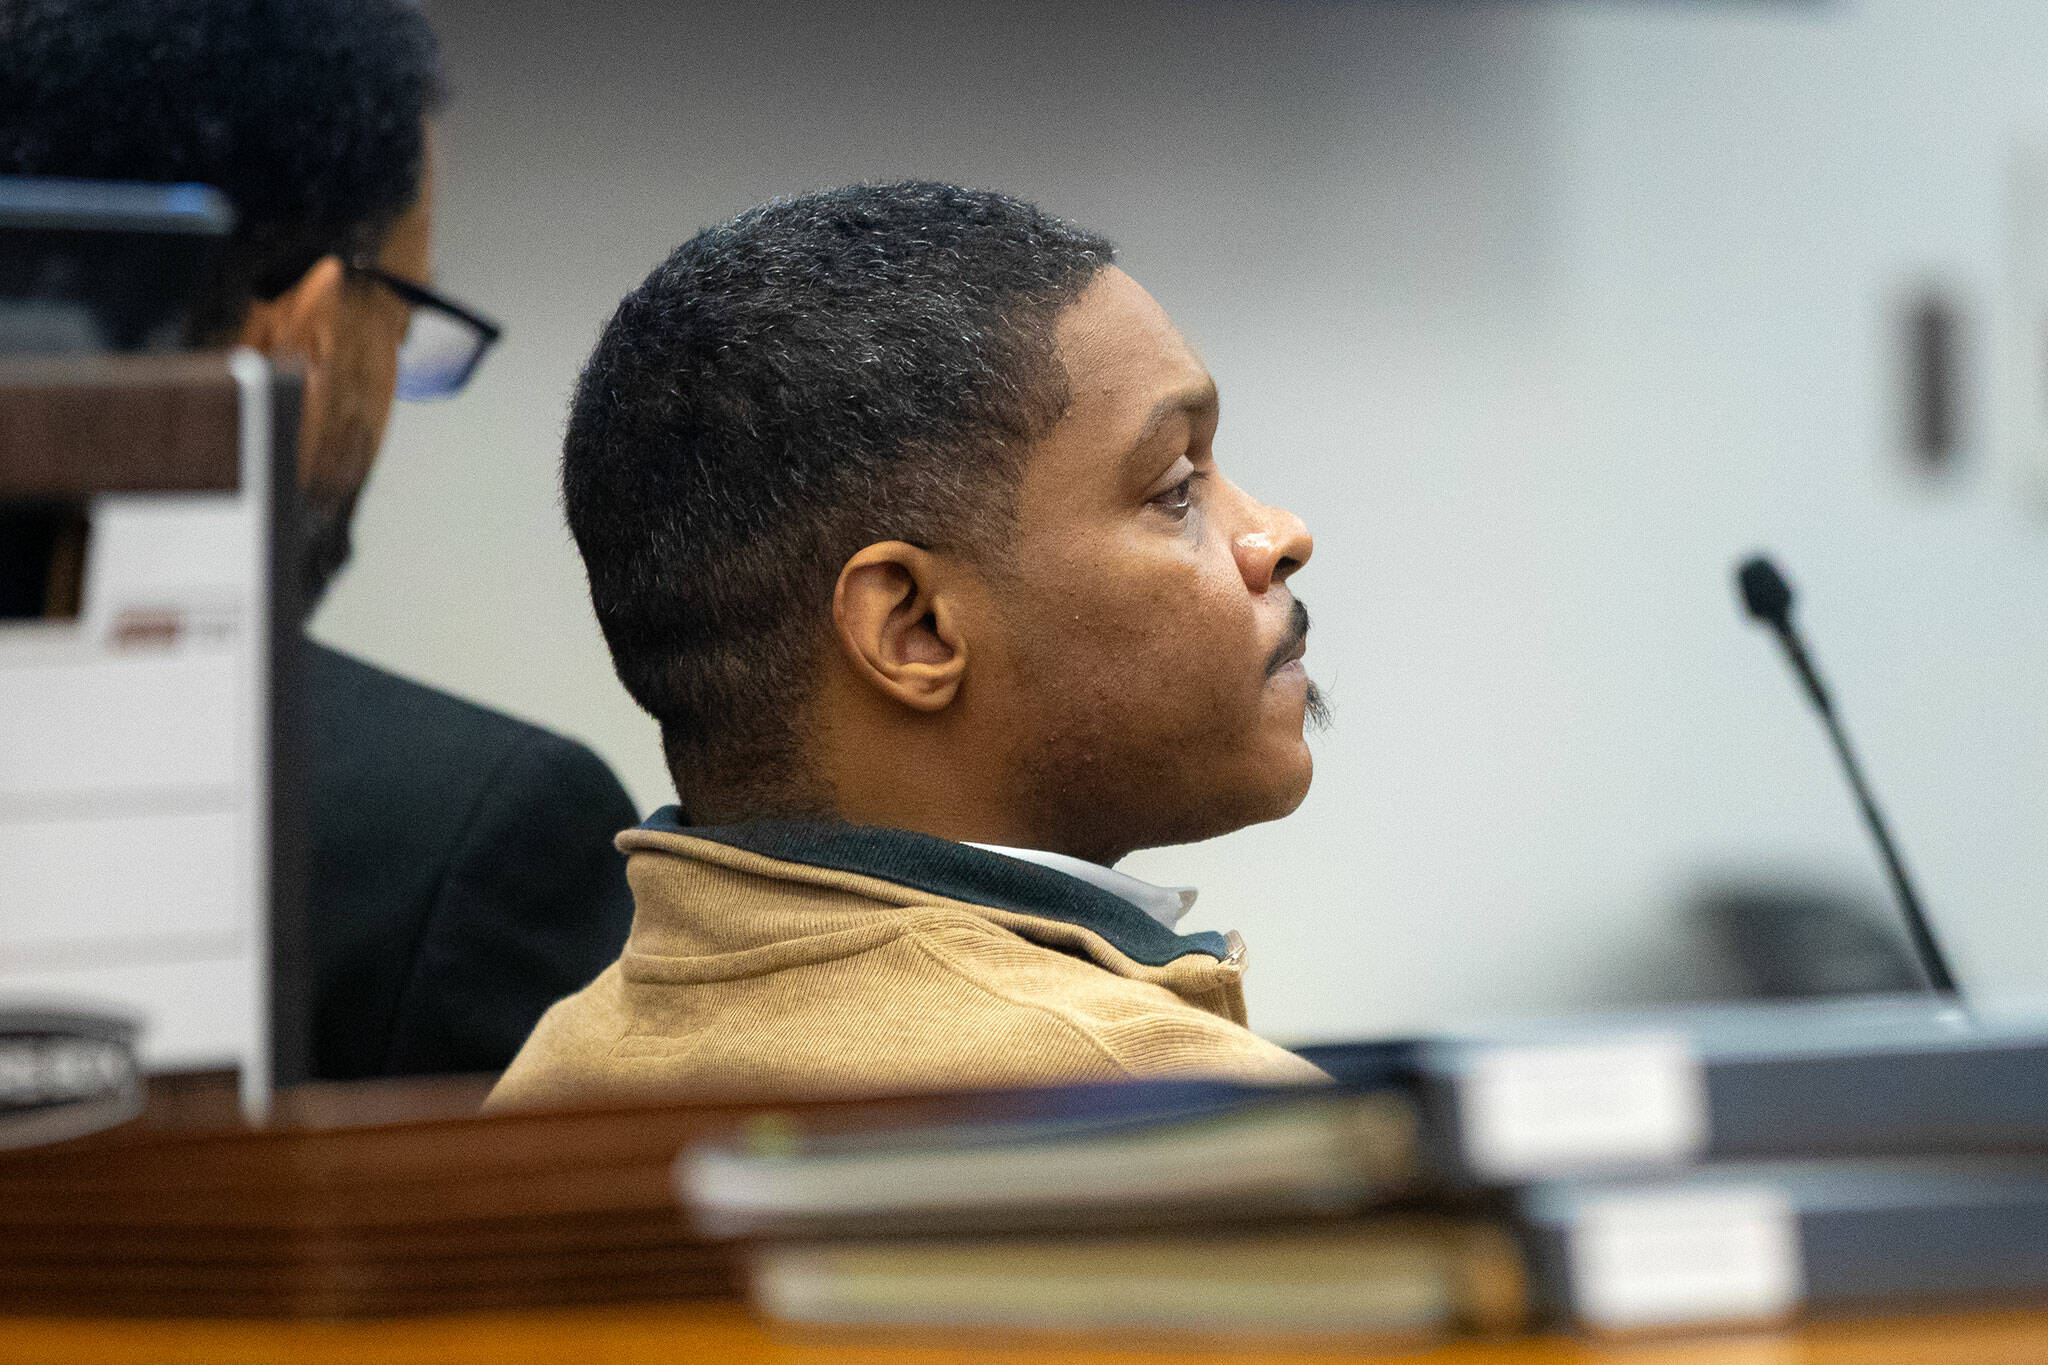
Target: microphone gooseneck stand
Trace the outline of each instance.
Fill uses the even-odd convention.
[[[1773,631],[1821,718],[1855,796],[1865,824],[1877,846],[1894,888],[1916,956],[1933,991],[1960,999],[1955,979],[1929,924],[1917,894],[1825,688],[1792,621],[1793,592],[1789,584],[1768,557],[1759,555],[1742,562],[1735,575],[1748,614]]]

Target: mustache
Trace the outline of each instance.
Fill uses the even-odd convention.
[[[1268,677],[1305,646],[1310,625],[1309,612],[1297,597],[1293,604],[1287,633],[1270,656],[1266,668]],[[1334,719],[1331,707],[1325,694],[1314,681],[1310,680],[1307,685],[1305,718],[1307,726],[1311,731],[1319,733],[1328,730]]]
[[[1306,606],[1297,598],[1293,603],[1287,632],[1270,655],[1265,666],[1268,676],[1276,671],[1305,646],[1310,626],[1310,618]]]

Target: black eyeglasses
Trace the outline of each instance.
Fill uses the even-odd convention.
[[[350,272],[382,285],[412,308],[408,329],[398,355],[397,397],[405,399],[428,399],[452,396],[464,387],[490,348],[498,341],[503,330],[497,323],[425,286],[365,262],[351,262]]]

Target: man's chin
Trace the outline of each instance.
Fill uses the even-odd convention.
[[[1304,801],[1313,782],[1314,760],[1307,734],[1322,730],[1329,723],[1329,707],[1314,682],[1306,680],[1301,708],[1267,768],[1269,812],[1258,817],[1260,822],[1278,819],[1293,813]]]
[[[1262,766],[1256,789],[1246,792],[1230,828],[1239,828],[1281,819],[1293,813],[1305,800],[1313,781],[1314,761],[1305,740],[1294,738]]]
[[[1293,813],[1304,801],[1312,785],[1315,761],[1306,744],[1301,743],[1293,780],[1284,785],[1276,794],[1276,809],[1274,814],[1264,817],[1269,820],[1282,818]]]

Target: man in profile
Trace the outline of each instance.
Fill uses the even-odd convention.
[[[1128,851],[1201,839],[1292,812],[1311,783],[1304,723],[1321,705],[1302,665],[1308,619],[1287,584],[1312,551],[1305,526],[1228,482],[1214,457],[1217,387],[1155,301],[1113,264],[1109,242],[1015,199],[937,183],[853,187],[766,206],[689,240],[619,306],[581,377],[563,458],[566,508],[620,679],[659,724],[681,802],[625,836],[637,918],[621,960],[546,1016],[492,1096],[496,1106],[678,1093],[850,1093],[1181,1074],[1310,1081],[1321,1073],[1245,1028],[1241,943],[1173,928],[1191,897],[1114,871]]]
[[[209,183],[227,194],[238,217],[217,278],[195,307],[189,338],[198,345],[248,345],[305,367],[300,459],[303,592],[313,605],[348,558],[350,519],[381,442],[395,392],[428,397],[458,390],[495,334],[493,326],[429,288],[432,178],[428,123],[441,91],[436,41],[415,4],[389,0],[0,0],[0,174]],[[583,746],[316,645],[306,657],[310,923],[315,979],[312,1072],[326,1078],[501,1069],[549,1002],[588,981],[619,949],[632,909],[612,835],[636,815],[611,771]]]

